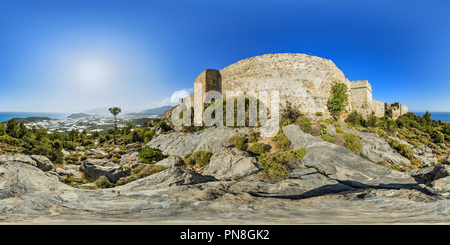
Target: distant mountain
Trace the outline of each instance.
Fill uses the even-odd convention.
[[[37,122],[48,120],[52,120],[51,118],[47,117],[28,117],[24,118],[13,118],[9,120],[15,119],[14,120],[19,123],[22,122],[26,123]],[[8,122],[6,121],[2,123]]]
[[[140,112],[139,114],[144,115],[161,115],[166,111],[172,108],[174,106],[163,106],[161,107],[150,109],[145,110]]]
[[[86,113],[102,114],[110,114],[109,110],[107,109],[109,108],[104,107],[106,108],[97,108],[85,111],[83,112]]]
[[[85,117],[89,117],[93,116],[91,114],[81,113],[75,113],[70,115],[66,118],[68,118],[75,119]]]

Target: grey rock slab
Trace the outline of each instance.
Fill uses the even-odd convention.
[[[29,156],[36,162],[38,168],[44,171],[47,171],[53,169],[54,167],[53,163],[45,156],[39,155],[33,155]]]
[[[272,118],[267,120],[266,120],[265,124],[259,128],[260,132],[260,136],[264,138],[267,137],[272,137],[277,135],[279,130],[279,119],[277,118]]]
[[[313,168],[309,168],[305,169],[299,169],[287,179],[277,182],[272,183],[263,181],[240,181],[230,187],[228,192],[235,193],[248,193],[255,196],[268,197],[288,198],[293,199],[309,198],[314,196],[318,196],[335,193],[355,190],[352,187],[342,184],[323,175]]]
[[[97,178],[101,176],[105,176],[112,182],[116,182],[119,178],[124,177],[127,175],[128,171],[106,159],[88,159],[82,163],[80,167],[80,171],[84,172],[90,176]]]
[[[260,170],[255,157],[253,157],[247,152],[240,150],[233,145],[226,143],[222,143],[213,150],[213,154],[210,159],[210,163],[203,169],[202,174],[205,175],[210,175],[220,180],[229,180],[241,178],[252,174]]]
[[[332,136],[334,136],[336,133],[336,127],[333,125],[330,124],[327,126],[328,130],[327,135]]]
[[[420,160],[421,163],[426,166],[435,165],[438,163],[437,159],[433,156],[431,148],[422,144],[423,145],[420,145],[412,148],[410,149],[414,152],[413,157],[419,160]]]
[[[215,147],[221,143],[226,142],[234,135],[242,135],[249,132],[248,128],[235,129],[223,126],[224,127],[211,127],[198,132],[186,133],[181,133],[177,132],[160,135],[152,140],[147,145],[150,147],[157,148],[161,150],[164,155],[175,155],[185,159],[194,152],[199,150],[206,151],[212,151]]]
[[[205,176],[192,170],[179,167],[173,167],[151,175],[147,177],[131,182],[125,185],[114,188],[118,191],[124,192],[129,191],[139,191],[159,189],[166,188],[173,186],[180,185],[190,185],[210,181],[215,181],[215,178],[209,176]]]
[[[291,142],[291,147],[294,151],[295,150],[302,148],[306,148],[308,146],[316,144],[314,143],[318,143],[325,142],[319,137],[315,137],[307,133],[304,133],[301,129],[299,125],[293,124],[291,124],[286,126],[282,127],[283,132],[286,136]]]
[[[22,154],[9,154],[5,155],[1,155],[0,158],[0,165],[3,164],[4,164],[9,161],[16,162],[21,162],[33,166],[37,167],[37,165],[36,161],[31,158],[30,156]]]
[[[302,161],[307,166],[311,167],[313,166],[327,173],[329,177],[347,185],[360,188],[374,187],[389,188],[410,188],[415,185],[424,182],[423,180],[414,178],[406,174],[374,163],[366,160],[360,157],[344,147],[327,142],[322,142],[322,143],[309,146],[307,148],[305,156]]]
[[[139,152],[138,151],[134,151],[127,154],[122,155],[120,159],[118,161],[118,165],[122,166],[126,165],[130,165],[129,166],[138,161],[138,156]]]
[[[175,166],[179,166],[183,165],[183,162],[182,162],[180,157],[176,156],[169,156],[169,157],[164,159],[160,161],[155,163],[155,165],[159,165],[164,166],[168,168],[175,167]]]

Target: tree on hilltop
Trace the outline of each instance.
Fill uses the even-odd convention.
[[[117,131],[116,120],[117,122],[116,116],[121,112],[121,108],[117,107],[111,107],[113,108],[109,108],[109,110],[113,115],[115,120],[114,121],[115,124],[113,125],[115,126],[114,129],[114,140],[113,144],[115,145],[116,139],[116,129]]]

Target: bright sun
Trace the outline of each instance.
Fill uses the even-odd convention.
[[[108,66],[104,62],[96,61],[86,61],[78,64],[76,71],[76,79],[77,83],[78,83],[84,87],[89,88],[105,85],[111,77],[110,76],[110,70]]]

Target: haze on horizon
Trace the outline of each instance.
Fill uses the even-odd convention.
[[[445,0],[427,1],[348,0],[344,1],[322,0],[298,1],[236,1],[194,1],[169,0],[165,1],[85,0],[0,0],[0,83],[2,90],[0,98],[0,111],[74,112],[106,107],[119,106],[124,111],[140,111],[161,106],[177,104],[181,98],[192,92],[193,81],[203,70],[210,68],[219,70],[240,60],[269,53],[305,53],[332,60],[349,80],[368,80],[372,86],[374,99],[390,103],[397,102],[407,105],[410,111],[450,111],[449,83],[450,73],[447,59],[450,55],[450,15],[450,2]]]

